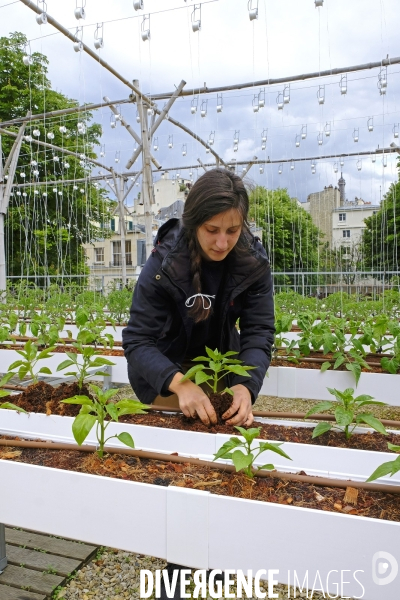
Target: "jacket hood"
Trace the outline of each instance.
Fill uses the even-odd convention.
[[[158,253],[162,261],[162,269],[169,277],[171,281],[183,289],[188,296],[193,294],[189,252],[184,229],[179,219],[173,218],[162,225],[157,234],[154,243],[155,247],[154,251]],[[235,296],[253,283],[270,266],[264,249],[258,238],[249,234],[247,238],[249,244],[247,249],[230,252],[226,259],[228,265],[226,283],[226,292],[229,296],[234,288]]]

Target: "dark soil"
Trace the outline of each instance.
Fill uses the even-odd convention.
[[[400,446],[400,435],[392,434],[387,436],[377,433],[353,434],[348,441],[341,432],[330,431],[312,440],[312,428],[284,426],[276,424],[266,424],[255,421],[252,427],[261,427],[259,439],[300,443],[304,443],[321,446],[327,446],[388,452],[387,441]],[[223,422],[211,427],[205,426],[199,419],[193,420],[180,414],[170,415],[163,413],[150,412],[145,415],[134,415],[124,416],[119,419],[122,422],[174,429],[214,433],[224,433],[237,436],[237,430]]]
[[[257,478],[250,480],[242,474],[232,474],[217,470],[213,467],[202,467],[185,463],[173,463],[144,459],[122,455],[108,455],[102,460],[95,454],[68,450],[28,449],[13,447],[0,447],[0,459],[98,475],[127,480],[165,486],[171,485],[208,491],[215,494],[301,507],[400,522],[400,510],[399,495],[359,490],[354,505],[345,501],[346,489],[323,487],[303,482],[292,482],[275,478]]]
[[[70,416],[76,416],[79,412],[81,405],[72,405],[60,403],[63,400],[76,395],[90,395],[89,390],[86,385],[80,390],[76,382],[72,383],[63,383],[57,387],[52,386],[43,381],[41,381],[36,384],[30,385],[25,391],[20,394],[12,396],[12,402],[28,412],[32,412]]]
[[[223,425],[224,423],[222,416],[231,406],[233,398],[232,394],[224,393],[211,393],[209,396],[210,401],[215,411],[218,420],[218,424]]]

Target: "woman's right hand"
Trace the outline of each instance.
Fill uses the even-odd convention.
[[[198,416],[205,426],[217,424],[217,417],[213,407],[208,397],[202,389],[193,382],[189,380],[180,383],[180,381],[183,377],[183,373],[176,373],[173,378],[168,389],[178,396],[180,408],[185,416],[194,418]]]

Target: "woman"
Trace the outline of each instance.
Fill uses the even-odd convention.
[[[123,346],[127,360],[129,380],[138,398],[145,403],[153,403],[180,407],[186,417],[199,417],[205,425],[216,424],[217,417],[206,393],[192,381],[181,382],[183,375],[190,366],[190,359],[204,353],[205,345],[224,353],[230,350],[239,351],[238,358],[246,365],[257,367],[250,372],[251,378],[229,374],[226,382],[233,392],[232,407],[222,416],[229,425],[250,426],[253,421],[252,404],[257,397],[270,361],[274,330],[274,315],[271,274],[265,251],[258,239],[250,233],[247,222],[249,203],[247,192],[241,179],[230,171],[222,169],[213,169],[205,173],[192,187],[186,200],[182,220],[171,219],[160,228],[155,241],[155,246],[140,275],[134,291],[129,323],[123,332]],[[235,327],[239,318],[240,334]]]

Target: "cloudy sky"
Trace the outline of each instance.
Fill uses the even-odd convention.
[[[400,56],[399,39],[400,12],[398,0],[324,0],[323,7],[315,9],[314,0],[252,0],[251,7],[258,7],[259,18],[250,22],[247,0],[208,0],[201,3],[201,31],[192,32],[192,14],[196,6],[195,20],[199,15],[199,4],[189,0],[143,0],[144,10],[134,11],[132,0],[86,0],[86,20],[77,22],[73,10],[85,0],[47,0],[47,13],[72,31],[83,24],[83,41],[93,49],[95,25],[103,23],[104,46],[99,55],[129,80],[139,79],[142,90],[149,95],[173,91],[183,78],[189,90],[201,86],[215,87],[295,75],[374,62]],[[396,141],[393,134],[400,121],[400,64],[387,67],[387,94],[381,96],[377,87],[379,68],[348,74],[346,95],[340,95],[339,75],[291,83],[290,101],[281,112],[277,107],[277,97],[284,85],[265,86],[265,107],[253,113],[252,102],[261,89],[257,86],[223,93],[223,112],[216,113],[217,95],[199,96],[199,109],[202,101],[207,99],[207,114],[204,118],[190,111],[192,96],[177,100],[169,113],[204,138],[215,132],[215,150],[226,160],[247,160],[256,155],[259,159],[283,160],[375,150]],[[19,1],[0,0],[0,35],[5,36],[14,31],[22,31],[31,41],[31,50],[45,53],[50,60],[49,74],[53,87],[80,102],[100,102],[104,95],[116,100],[128,97],[129,89],[84,53],[74,52],[71,42],[50,25],[38,26],[35,13]],[[256,166],[249,173],[248,178],[269,188],[286,187],[291,195],[305,201],[308,194],[336,184],[340,173],[334,173],[334,159],[316,161],[316,174],[311,174],[310,160],[295,164],[295,169],[285,162],[279,175],[277,164],[266,165],[263,175]],[[395,154],[390,154],[385,168],[379,156],[374,164],[369,156],[357,163],[359,157],[346,157],[342,168],[349,201],[357,196],[376,204],[397,176]],[[210,161],[210,154],[183,131],[166,122],[158,129],[158,161],[174,176],[177,167]],[[93,113],[95,120],[103,125],[107,164],[123,169],[133,150],[133,140],[123,127],[110,128],[110,110],[106,108]],[[122,115],[137,128],[135,107],[123,104]],[[296,149],[295,138],[307,124],[307,137]],[[320,106],[316,97],[320,86],[324,86],[325,102]],[[240,134],[238,151],[233,153],[233,140],[236,130]],[[268,130],[266,150],[260,149],[263,130]],[[150,41],[141,41],[141,30],[150,28]],[[373,119],[373,132],[368,132],[367,119]],[[173,135],[173,150],[168,149],[168,137]],[[203,172],[200,168],[192,171],[194,179]],[[322,132],[323,145],[318,145],[318,134]],[[187,178],[189,172],[179,168],[179,173]],[[330,137],[323,134],[325,129],[331,129]],[[181,155],[184,143],[188,154]]]

